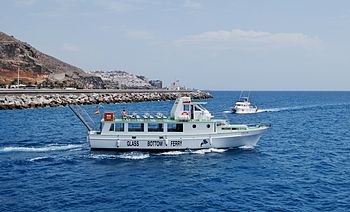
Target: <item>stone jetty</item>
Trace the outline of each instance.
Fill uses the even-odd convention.
[[[129,92],[121,93],[123,92],[113,93],[88,93],[58,94],[43,94],[31,95],[25,94],[17,95],[8,95],[0,96],[0,110],[6,110],[19,109],[32,108],[53,107],[80,104],[78,105],[91,104],[98,104],[121,103],[135,102],[150,101],[155,101],[174,100],[178,97],[183,96],[188,96],[194,99],[201,99],[212,98],[212,95],[210,93],[198,91],[178,92],[154,92],[151,91],[147,92],[143,92],[139,93]]]

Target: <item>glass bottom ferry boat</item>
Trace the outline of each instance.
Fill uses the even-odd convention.
[[[232,148],[244,146],[255,146],[262,135],[270,126],[266,124],[249,125],[237,124],[229,124],[226,120],[214,119],[210,112],[203,107],[204,102],[192,102],[190,97],[181,97],[176,100],[172,108],[169,118],[161,114],[154,117],[148,114],[141,117],[137,115],[129,116],[125,114],[120,118],[116,118],[114,112],[105,112],[100,124],[100,129],[96,130],[88,127],[89,130],[87,139],[91,150],[136,151],[134,150],[147,151],[191,150],[214,148]],[[84,122],[80,115],[75,112],[78,117]]]

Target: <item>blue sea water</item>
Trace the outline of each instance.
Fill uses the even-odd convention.
[[[225,113],[239,96],[239,92],[212,92],[214,98],[209,100],[206,107],[219,118],[225,118],[235,123],[249,123],[266,122],[274,126],[265,133],[255,148],[244,148],[224,151],[215,149],[205,151],[156,153],[131,152],[127,153],[103,152],[90,152],[86,140],[86,130],[70,110],[66,107],[4,111],[0,111],[0,211],[126,211],[160,211],[164,210],[215,211],[219,210],[242,211],[260,210],[265,211],[350,211],[350,92],[252,92],[252,101],[265,111],[257,114],[243,115]],[[120,111],[124,109],[141,113],[146,112],[169,112],[173,101],[103,105],[103,110]],[[96,106],[83,106],[92,114]]]

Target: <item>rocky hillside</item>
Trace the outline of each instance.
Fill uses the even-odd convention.
[[[20,83],[28,85],[36,85],[39,87],[66,87],[89,88],[104,88],[104,83],[101,78],[87,73],[80,69],[39,51],[28,44],[17,39],[2,32],[0,32],[0,86],[14,84],[17,80],[18,70],[20,75]]]

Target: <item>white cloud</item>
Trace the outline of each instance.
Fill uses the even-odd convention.
[[[212,45],[216,45],[220,46],[221,44],[228,45],[233,45],[248,46],[257,45],[280,46],[318,46],[321,42],[320,38],[313,36],[309,36],[305,34],[301,33],[276,33],[257,31],[246,31],[238,29],[234,29],[230,31],[221,30],[219,31],[210,31],[199,34],[187,36],[183,38],[176,41],[176,44],[185,45],[206,45],[204,44]]]
[[[75,52],[79,51],[79,48],[76,46],[72,44],[66,43],[64,43],[62,47],[62,48],[64,51]]]
[[[154,39],[154,35],[150,32],[141,30],[127,30],[126,33],[126,35],[128,38],[140,40],[149,40]]]
[[[133,3],[133,1],[129,0],[111,1],[113,0],[55,0],[57,1],[52,1],[48,4],[44,10],[37,11],[32,13],[34,15],[53,17],[68,16],[94,16],[98,15],[102,13],[115,13],[119,14],[129,12],[137,9],[136,4]],[[31,5],[35,3],[40,1],[38,0],[15,0],[21,2],[20,4],[25,5]],[[30,4],[29,2],[34,2]]]
[[[350,10],[347,10],[346,12],[342,14],[337,17],[338,19],[345,20],[350,18]]]
[[[30,6],[38,2],[36,1],[38,0],[15,0],[15,4],[19,6]]]
[[[96,3],[96,4],[101,6],[105,8],[106,9],[111,10],[118,13],[128,11],[136,8],[135,7],[130,1],[115,1],[103,0],[99,0],[94,2]]]
[[[202,7],[201,3],[197,2],[199,1],[190,0],[186,0],[184,4],[184,7],[187,8],[194,10],[202,9],[200,8]]]

